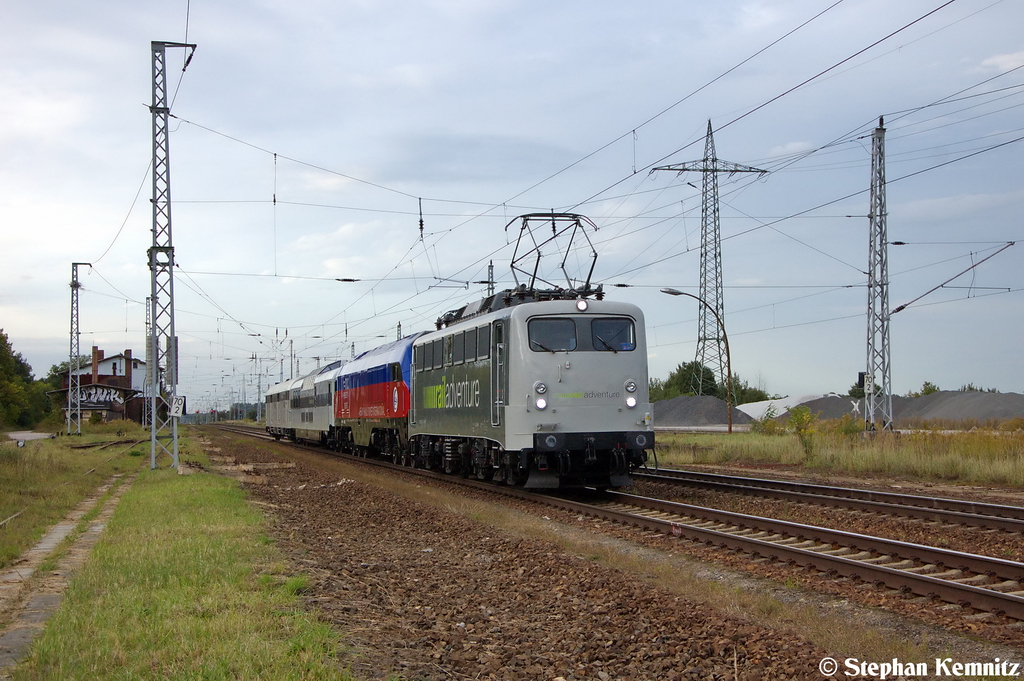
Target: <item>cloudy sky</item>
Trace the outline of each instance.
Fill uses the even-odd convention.
[[[660,378],[696,353],[697,302],[658,293],[663,286],[698,293],[702,177],[649,170],[655,166],[701,159],[708,120],[713,121],[718,158],[771,171],[720,177],[724,296],[734,369],[743,380],[780,394],[846,392],[866,363],[868,213],[872,129],[885,116],[888,219],[890,246],[891,307],[907,304],[1024,235],[1024,185],[1024,4],[1010,0],[805,0],[686,2],[470,0],[168,1],[159,3],[14,0],[5,4],[0,49],[0,325],[40,377],[69,354],[71,262],[93,263],[81,269],[81,346],[145,356],[145,304],[150,287],[151,40],[196,43],[195,57],[182,75],[185,49],[168,49],[173,116],[170,141],[181,393],[195,409],[219,405],[293,371],[280,360],[293,349],[302,372],[395,336],[431,327],[438,315],[481,296],[492,259],[499,289],[514,284],[509,265],[519,228],[504,229],[520,213],[554,210],[583,213],[597,224],[595,281],[646,311],[651,375]],[[1024,243],[1007,249],[892,317],[893,390],[902,395],[928,380],[950,390],[969,383],[1006,392],[1024,392],[1024,364],[1020,360]]]

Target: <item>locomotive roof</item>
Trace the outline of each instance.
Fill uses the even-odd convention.
[[[597,288],[587,288],[582,290],[564,289],[529,289],[524,284],[517,288],[505,290],[446,313],[437,319],[436,326],[438,330],[456,323],[492,312],[522,304],[556,300],[574,300],[591,297],[602,300],[604,296],[603,288],[600,284]]]

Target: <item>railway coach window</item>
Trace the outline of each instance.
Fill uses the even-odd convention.
[[[528,321],[528,334],[530,347],[533,351],[542,352],[573,351],[577,348],[576,327],[575,323],[572,319],[536,318]]]
[[[610,318],[600,319],[594,318],[591,323],[592,341],[594,349],[598,351],[633,351],[636,347],[635,329],[632,320],[627,318]]]
[[[453,335],[453,363],[457,365],[463,364],[466,358],[465,347],[465,336],[464,332],[459,332]]]
[[[490,357],[490,327],[485,325],[477,328],[477,359],[486,359]]]
[[[443,339],[438,339],[432,342],[432,352],[433,360],[432,365],[434,369],[439,369],[443,367]]]

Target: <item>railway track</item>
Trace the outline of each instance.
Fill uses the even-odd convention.
[[[499,486],[430,471],[408,469],[389,462],[352,456],[347,458],[386,468],[394,468],[446,482],[556,507],[575,513],[749,554],[755,558],[779,561],[899,590],[920,596],[1024,621],[1024,564],[1017,562],[808,525],[614,492],[605,492],[584,500],[534,493],[513,487]],[[266,439],[272,439],[257,429],[233,426],[218,426],[223,430]]]
[[[679,470],[662,470],[655,473],[633,473],[632,477],[637,480],[692,487],[739,494],[912,518],[923,520],[1024,534],[1024,508],[978,502],[867,490],[817,485],[808,483],[739,477]]]

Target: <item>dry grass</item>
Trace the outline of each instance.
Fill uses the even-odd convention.
[[[835,423],[823,422],[811,436],[813,443],[810,455],[794,434],[766,435],[743,433],[728,435],[691,435],[659,434],[658,460],[661,466],[672,467],[693,464],[723,464],[728,463],[761,464],[771,463],[806,467],[819,473],[831,471],[854,474],[875,474],[921,480],[1018,487],[1024,487],[1024,431],[980,430],[968,432],[920,431],[909,433],[878,433],[872,436],[847,432]]]
[[[62,519],[68,512],[114,474],[136,470],[142,463],[141,452],[136,456],[130,455],[134,447],[123,445],[103,449],[95,448],[73,449],[72,445],[113,440],[118,437],[90,434],[82,437],[28,441],[23,449],[12,443],[0,444],[0,521],[12,518],[0,527],[0,568],[5,567],[39,540],[50,526]]]

